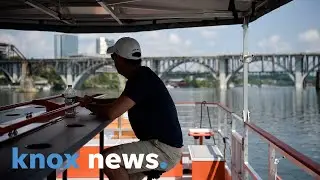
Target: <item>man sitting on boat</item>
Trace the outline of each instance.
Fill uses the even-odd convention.
[[[104,117],[106,120],[115,119],[122,115],[123,113],[128,112],[129,120],[136,137],[141,141],[116,146],[105,149],[103,154],[106,158],[107,154],[115,153],[119,155],[126,154],[130,157],[131,154],[135,154],[138,158],[140,153],[146,155],[153,153],[158,155],[157,161],[160,165],[154,170],[167,171],[174,167],[180,161],[183,143],[182,134],[175,105],[166,87],[160,78],[149,68],[141,65],[141,51],[139,43],[134,38],[125,37],[118,40],[114,46],[108,48],[107,53],[109,53],[114,61],[117,72],[128,79],[124,90],[120,97],[116,99],[111,103],[105,104],[94,103],[92,98],[85,97],[85,107],[92,111],[96,115]],[[105,166],[104,171],[107,176],[110,180],[125,180],[142,179],[146,176],[146,172],[151,170],[146,167],[147,162],[145,161],[140,169],[128,169],[124,168],[123,160],[121,159],[120,168],[116,169],[111,169]]]

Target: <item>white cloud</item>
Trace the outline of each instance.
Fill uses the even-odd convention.
[[[208,44],[213,47],[217,44],[213,41],[210,41]]]
[[[79,40],[91,40],[95,39],[99,37],[106,37],[102,34],[79,34],[78,36]],[[76,35],[78,34],[73,34]]]
[[[306,43],[307,47],[306,47],[305,51],[308,52],[320,51],[320,31],[315,29],[310,29],[300,34],[299,35],[299,40],[302,42]]]
[[[219,26],[214,26],[215,29],[220,29],[218,30],[222,29],[220,30],[224,29],[227,29],[228,27],[228,25],[221,25]]]
[[[308,30],[304,32],[299,35],[299,39],[302,41],[310,43],[317,42],[320,40],[320,32],[318,30],[314,29],[309,29],[311,30]]]
[[[143,32],[134,34],[136,39],[138,40],[141,45],[143,57],[160,56],[184,56],[193,55],[195,50],[192,46],[192,42],[190,39],[186,39],[174,32],[172,32],[165,30],[155,31]]]
[[[113,39],[116,41],[122,37],[127,36],[137,39],[141,46],[143,56],[178,56],[183,54],[183,52],[189,52],[191,49],[184,51],[183,49],[191,47],[192,43],[190,40],[185,40],[177,34],[172,32],[170,33],[167,31],[163,31],[152,31],[133,33],[124,33],[102,34],[80,34],[79,37],[80,48],[79,53],[91,55],[94,55],[95,51],[95,39],[99,37],[105,37],[109,39]]]
[[[191,45],[191,41],[190,40],[186,40],[185,43],[186,46],[190,46]]]
[[[203,42],[207,42],[208,45],[212,47],[214,47],[219,39],[219,35],[220,31],[228,27],[226,26],[214,26],[212,27],[203,27],[193,28],[192,30],[197,36],[203,40]],[[211,55],[213,54],[209,52],[205,52],[199,51],[198,50],[195,52],[199,52],[195,54],[205,55],[209,54]]]
[[[258,46],[266,53],[276,53],[287,52],[291,50],[291,48],[290,44],[281,39],[282,38],[278,35],[274,35],[267,38],[266,38],[258,42]]]
[[[4,34],[0,34],[0,42],[12,44],[16,44],[17,42],[15,37],[10,34],[2,33]]]
[[[211,29],[212,30],[208,29],[204,29],[200,31],[200,35],[204,38],[209,39],[215,39],[219,36],[217,36],[217,32]]]
[[[159,39],[161,37],[161,33],[158,31],[147,31],[149,32],[145,32],[145,37],[153,39]]]
[[[177,34],[171,33],[169,36],[169,42],[175,44],[180,44],[181,43],[181,39],[180,38]]]

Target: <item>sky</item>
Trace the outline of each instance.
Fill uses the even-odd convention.
[[[178,29],[153,31],[145,32],[131,33],[85,34],[78,34],[79,40],[79,54],[90,55],[95,55],[96,45],[94,40],[98,37],[104,37],[116,40],[124,36],[129,36],[137,39],[141,45],[143,57],[168,56],[207,56],[221,54],[240,54],[242,51],[242,29],[241,25],[234,25],[232,26],[224,26]],[[250,53],[283,53],[320,52],[320,0],[294,0],[294,1],[249,24],[249,49]],[[0,30],[0,42],[4,42],[13,44],[28,58],[54,58],[53,41],[54,32],[27,31],[5,30]]]

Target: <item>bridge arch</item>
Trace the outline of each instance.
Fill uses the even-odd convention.
[[[320,61],[319,63],[310,69],[303,75],[302,80],[304,83],[305,78],[313,71],[318,67],[320,67]],[[319,56],[319,58],[320,58],[320,57]]]
[[[32,74],[40,77],[47,80],[50,85],[53,85],[53,88],[57,88],[59,89],[64,88],[65,82],[61,75],[60,75],[54,65],[49,63],[45,63],[41,62],[40,64],[35,64],[31,66],[32,72]]]
[[[108,61],[104,61],[106,62],[99,63],[92,66],[88,68],[76,77],[73,83],[73,87],[76,89],[82,88],[81,87],[85,81],[91,74],[91,72],[93,72],[106,65],[110,65],[114,67],[115,67],[114,64]]]
[[[210,66],[202,62],[194,61],[192,60],[194,59],[190,59],[186,60],[182,60],[175,63],[170,66],[165,70],[161,73],[160,72],[159,76],[162,80],[166,79],[166,77],[167,73],[171,72],[173,69],[183,64],[191,62],[202,66],[206,68],[208,70],[209,70],[214,79],[217,79],[217,72]]]
[[[12,83],[14,82],[13,77],[11,77],[9,72],[5,69],[1,67],[0,66],[0,71],[2,71],[8,80]]]
[[[293,82],[295,82],[295,78],[293,73],[289,70],[277,62],[275,62],[275,65],[284,70],[289,77],[292,81]],[[233,73],[228,75],[227,78],[227,82],[234,77],[235,77],[235,76],[239,71],[243,69],[243,64],[241,64]],[[262,60],[259,57],[259,59],[257,58],[253,58],[253,59],[249,64],[257,62],[260,62],[258,61],[262,62]],[[272,62],[272,61],[268,59],[264,59],[263,61],[266,61]]]

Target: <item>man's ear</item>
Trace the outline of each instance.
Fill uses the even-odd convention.
[[[121,95],[118,99],[113,102],[111,108],[108,109],[109,112],[108,113],[109,118],[112,120],[117,118],[126,112],[130,109],[135,105],[135,102],[128,97],[123,95]]]

